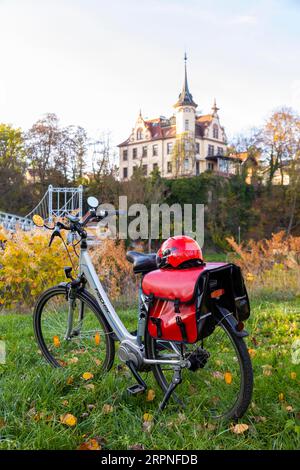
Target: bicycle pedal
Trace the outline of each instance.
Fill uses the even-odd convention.
[[[146,388],[140,384],[135,384],[127,388],[127,392],[131,395],[137,395],[145,392]]]

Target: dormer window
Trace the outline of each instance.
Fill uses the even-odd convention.
[[[142,140],[143,138],[143,133],[142,129],[138,129],[137,132],[137,140]]]
[[[213,127],[213,138],[218,139],[219,137],[219,129],[217,125],[215,124]]]

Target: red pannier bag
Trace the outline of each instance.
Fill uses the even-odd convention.
[[[208,263],[202,266],[183,269],[175,269],[165,268],[152,271],[144,276],[142,282],[142,290],[150,305],[148,313],[147,326],[149,333],[153,338],[188,343],[194,343],[201,338],[211,334],[214,328],[214,323],[212,315],[212,299],[217,300],[220,306],[227,308],[239,320],[245,320],[250,314],[249,301],[240,270],[236,265],[224,263]],[[208,324],[205,324],[209,315]]]

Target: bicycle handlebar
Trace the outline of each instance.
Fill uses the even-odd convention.
[[[65,217],[70,221],[70,225],[68,226],[63,223],[58,221],[53,229],[50,239],[49,243],[49,247],[50,247],[55,237],[59,237],[62,238],[60,231],[65,230],[75,232],[83,239],[87,237],[87,234],[84,228],[91,220],[95,219],[99,222],[106,217],[117,215],[123,215],[127,212],[118,210],[110,211],[112,210],[100,210],[98,215],[96,209],[91,209],[89,215],[81,222],[77,217],[69,216]]]

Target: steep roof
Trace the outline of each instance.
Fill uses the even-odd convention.
[[[197,107],[197,105],[193,100],[192,94],[190,93],[188,85],[187,74],[187,67],[186,65],[187,57],[185,53],[184,60],[185,64],[184,69],[185,70],[184,75],[184,80],[183,87],[178,100],[174,106],[176,109],[176,107],[188,105],[189,106]]]

